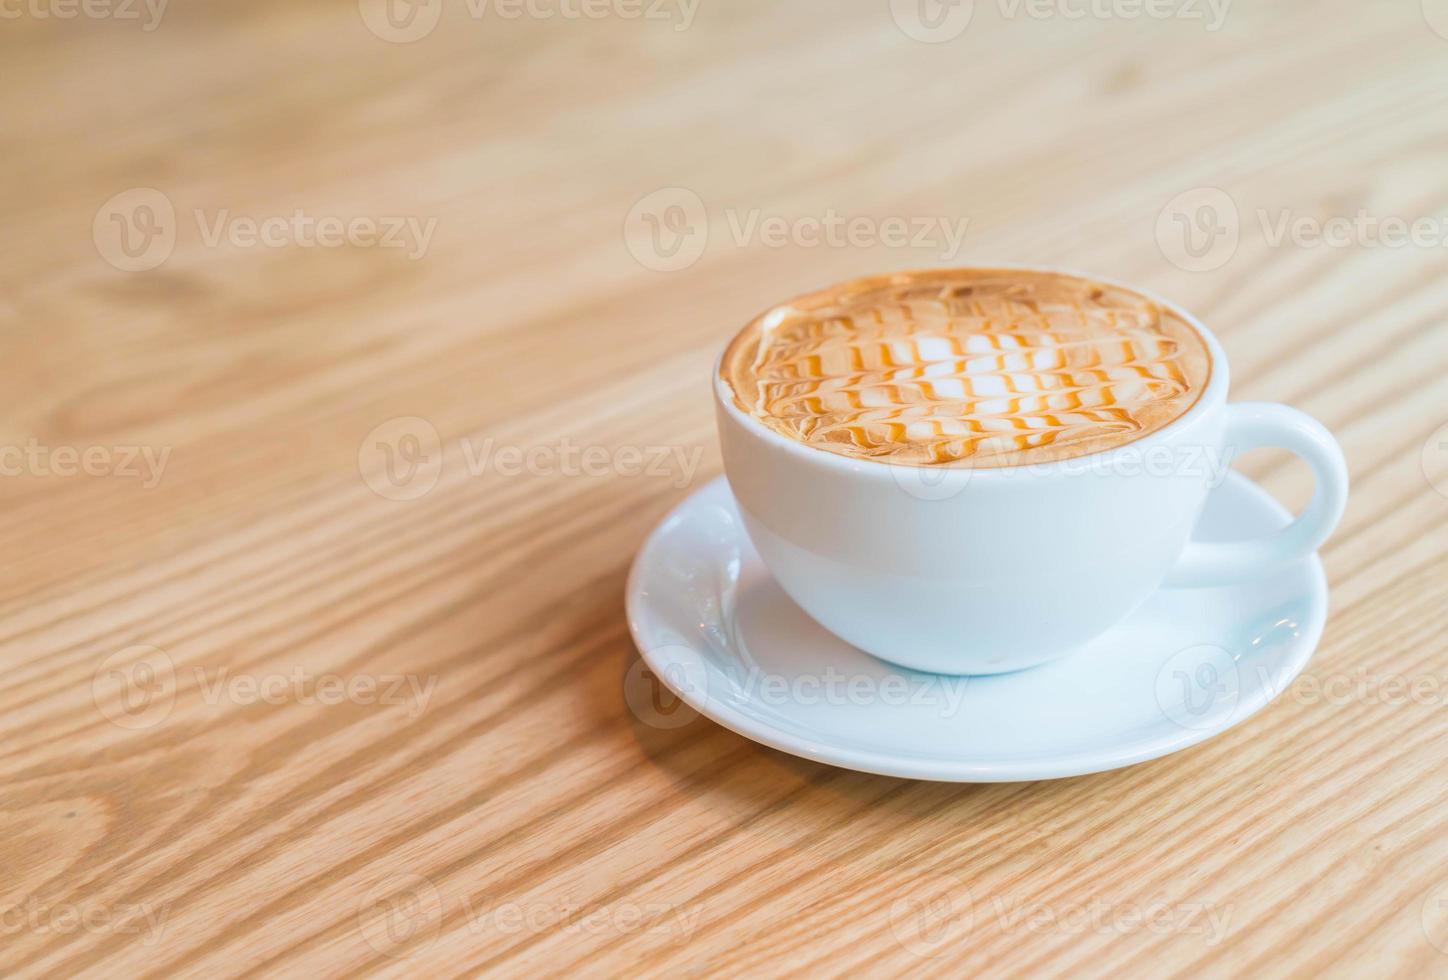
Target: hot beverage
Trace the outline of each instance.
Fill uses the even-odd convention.
[[[1191,409],[1210,379],[1211,359],[1201,335],[1174,311],[1130,289],[1055,272],[988,269],[956,269],[864,277],[780,304],[755,319],[732,341],[721,363],[721,374],[739,408],[770,429],[794,441],[839,455],[899,464],[997,467],[1065,459],[1116,448],[1160,429]]]

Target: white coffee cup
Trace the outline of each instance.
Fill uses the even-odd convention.
[[[1196,403],[1180,417],[1129,445],[1072,459],[1002,468],[919,467],[850,458],[806,445],[772,431],[740,410],[716,363],[713,389],[725,471],[751,541],[781,587],[805,612],[842,639],[877,657],[914,669],[951,674],[985,674],[1021,669],[1062,656],[1111,628],[1162,586],[1208,586],[1250,579],[1312,554],[1335,529],[1347,501],[1347,470],[1340,446],[1323,426],[1299,410],[1270,403],[1227,404],[1228,364],[1218,341],[1198,320],[1176,306],[1138,290],[1198,329],[1211,355],[1211,376]],[[1222,544],[1189,540],[1210,488],[1235,456],[1257,447],[1283,447],[1303,457],[1317,481],[1312,500],[1294,523],[1272,535]]]

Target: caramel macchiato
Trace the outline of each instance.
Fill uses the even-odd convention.
[[[1174,311],[1132,290],[1059,273],[994,269],[956,269],[912,272],[857,279],[777,305],[746,326],[727,348],[720,369],[738,407],[768,428],[801,444],[850,457],[914,465],[1006,466],[1065,459],[1119,447],[1167,425],[1194,405],[1209,380],[1212,362],[1203,338]]]

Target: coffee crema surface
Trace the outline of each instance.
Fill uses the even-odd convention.
[[[722,359],[721,374],[739,408],[770,429],[794,441],[843,456],[914,465],[1007,466],[1064,459],[1119,447],[1167,425],[1194,405],[1210,376],[1211,358],[1202,336],[1171,309],[1128,289],[1058,273],[994,269],[952,269],[860,278],[795,299],[759,315],[734,338]]]

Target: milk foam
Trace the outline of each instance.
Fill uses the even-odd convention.
[[[730,345],[721,369],[739,407],[769,428],[806,445],[847,456],[918,465],[999,466],[1071,457],[1123,445],[1171,422],[1194,404],[1210,374],[1210,358],[1201,336],[1175,313],[1130,290],[1054,273],[963,269],[869,277],[806,296],[772,309],[745,328]]]

